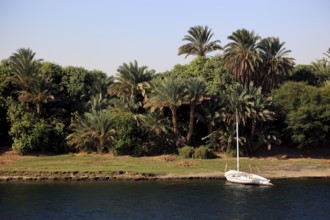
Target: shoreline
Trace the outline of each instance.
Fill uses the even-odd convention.
[[[181,175],[177,174],[172,174],[160,175],[141,173],[129,173],[121,171],[117,172],[47,172],[10,172],[2,171],[0,174],[0,182],[62,182],[80,182],[103,181],[175,181],[198,180],[225,180],[224,173],[222,172],[205,173],[195,174],[185,174]],[[272,180],[301,180],[324,179],[330,179],[330,173],[327,169],[317,175],[304,174],[298,171],[290,174],[285,172],[281,173],[284,175],[276,175],[270,176],[269,174],[264,176]]]
[[[175,155],[166,155],[146,157],[115,156],[107,154],[72,154],[50,155],[22,156],[18,155],[13,151],[8,151],[0,154],[0,182],[19,182],[60,181],[110,181],[114,180],[131,181],[163,181],[208,180],[225,180],[224,173],[225,169],[229,170],[236,166],[236,158],[231,158],[221,157],[214,159],[201,160],[195,159],[187,159],[181,158]],[[242,171],[257,174],[272,180],[311,179],[330,179],[330,162],[329,158],[290,158],[282,157],[250,158],[242,158],[240,167]]]

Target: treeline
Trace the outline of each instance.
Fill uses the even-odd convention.
[[[189,29],[183,40],[188,42],[179,48],[179,55],[193,55],[197,57],[187,65],[175,65],[171,71],[157,73],[145,66],[141,66],[135,61],[121,65],[113,78],[100,71],[90,71],[80,67],[66,67],[36,59],[35,54],[31,49],[19,49],[7,59],[1,61],[0,68],[0,136],[3,141],[8,139],[14,150],[24,154],[34,151],[73,152],[79,151],[104,153],[111,152],[117,155],[153,155],[176,152],[184,146],[191,146],[199,149],[186,147],[188,156],[195,152],[203,157],[213,151],[224,152],[228,154],[235,154],[235,116],[237,112],[240,130],[239,141],[243,155],[252,155],[258,148],[281,144],[289,146],[310,147],[329,146],[330,139],[330,49],[324,54],[325,58],[316,61],[309,65],[294,65],[294,59],[289,56],[290,52],[278,38],[270,37],[262,38],[252,31],[240,29],[232,33],[228,38],[230,42],[222,48],[219,40],[211,41],[213,34],[207,26],[196,26]],[[219,50],[219,54],[213,57],[206,57],[207,53]]]

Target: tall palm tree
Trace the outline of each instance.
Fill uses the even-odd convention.
[[[145,66],[139,67],[137,61],[132,62],[128,64],[125,63],[117,69],[118,73],[117,72],[115,79],[115,83],[110,85],[108,91],[110,95],[114,95],[118,97],[135,98],[140,95],[145,96],[145,91],[148,86],[148,82],[152,79],[155,73],[155,70],[150,70]]]
[[[110,119],[105,111],[95,111],[90,113],[86,113],[82,116],[79,117],[72,122],[70,126],[73,131],[67,138],[69,144],[80,150],[84,149],[86,150],[91,147],[96,147],[97,151],[100,153],[104,151],[109,149],[111,142],[115,134],[115,131],[112,124]]]
[[[12,70],[12,76],[11,76],[6,79],[10,81],[14,84],[19,88],[21,94],[30,93],[34,78],[36,75],[38,71],[40,66],[38,62],[42,60],[34,60],[35,54],[31,49],[20,48],[16,52],[12,54],[9,59],[11,68]],[[25,103],[26,107],[26,110],[29,111],[30,109],[30,102],[26,101]],[[22,100],[25,98],[21,98]]]
[[[224,55],[224,65],[229,71],[233,75],[243,84],[245,84],[255,80],[257,76],[257,71],[262,61],[258,47],[258,42],[261,38],[253,31],[249,31],[245,29],[239,29],[231,34],[228,39],[232,41],[225,46]]]
[[[168,107],[170,109],[172,117],[173,132],[178,145],[179,135],[177,116],[177,111],[179,107],[183,104],[184,98],[187,93],[184,85],[184,81],[180,78],[176,78],[166,77],[155,82],[153,86],[153,90],[150,98],[146,102],[144,106],[146,108],[151,108],[151,112],[157,109],[163,110],[164,107]]]
[[[211,41],[212,35],[213,37],[212,29],[209,29],[208,26],[194,26],[189,29],[188,32],[189,35],[185,35],[182,41],[186,41],[190,42],[186,44],[179,47],[178,55],[186,54],[186,58],[190,55],[204,56],[208,53],[216,50],[220,50],[223,48],[220,46],[220,42],[219,40],[213,41]]]
[[[286,79],[289,73],[293,69],[294,63],[294,59],[287,56],[292,50],[287,50],[284,46],[285,42],[280,42],[279,38],[269,37],[268,38],[262,39],[259,44],[259,48],[261,49],[261,54],[263,62],[262,67],[260,71],[261,73],[259,80],[254,82],[256,86],[262,86],[264,90],[268,92],[277,87]]]
[[[189,126],[186,140],[188,145],[189,143],[190,145],[192,137],[194,129],[194,123],[196,107],[201,104],[206,100],[209,100],[209,97],[207,95],[208,91],[207,88],[207,84],[203,81],[199,79],[195,78],[190,78],[186,80],[185,79],[185,84],[187,92],[187,94],[185,98],[185,102],[189,105],[190,109],[189,114]]]

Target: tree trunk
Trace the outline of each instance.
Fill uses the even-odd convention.
[[[25,102],[25,107],[27,112],[30,112],[30,103],[29,102]]]
[[[100,137],[100,145],[97,150],[98,150],[98,153],[102,153],[104,149],[104,142],[103,137]]]
[[[174,132],[176,142],[178,141],[179,137],[178,125],[177,118],[177,108],[175,107],[171,107],[170,109],[172,114],[172,118],[173,130],[173,134]]]
[[[254,138],[256,131],[255,133],[256,129],[256,122],[253,122],[252,120],[251,131],[250,136],[249,140],[250,138],[248,145],[249,148],[248,149],[249,152],[247,153],[251,154],[253,150],[252,147]]]
[[[41,103],[36,103],[36,106],[37,114],[40,114],[41,110]]]
[[[189,119],[189,126],[187,136],[187,144],[190,145],[191,143],[191,141],[194,129],[194,123],[195,107],[196,107],[195,104],[191,104],[190,106]]]

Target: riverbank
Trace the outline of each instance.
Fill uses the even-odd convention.
[[[236,158],[221,158],[205,160],[191,159],[185,159],[172,155],[166,155],[155,157],[134,157],[122,156],[116,157],[106,154],[102,155],[98,154],[77,154],[55,155],[39,155],[21,156],[11,151],[0,154],[0,182],[23,181],[71,181],[124,180],[133,181],[150,180],[157,181],[178,180],[201,179],[224,179],[224,173],[225,169],[235,168],[236,164]],[[303,179],[330,178],[330,160],[321,158],[296,158],[274,157],[269,157],[265,158],[241,158],[241,170],[254,173],[259,174],[271,179]]]

